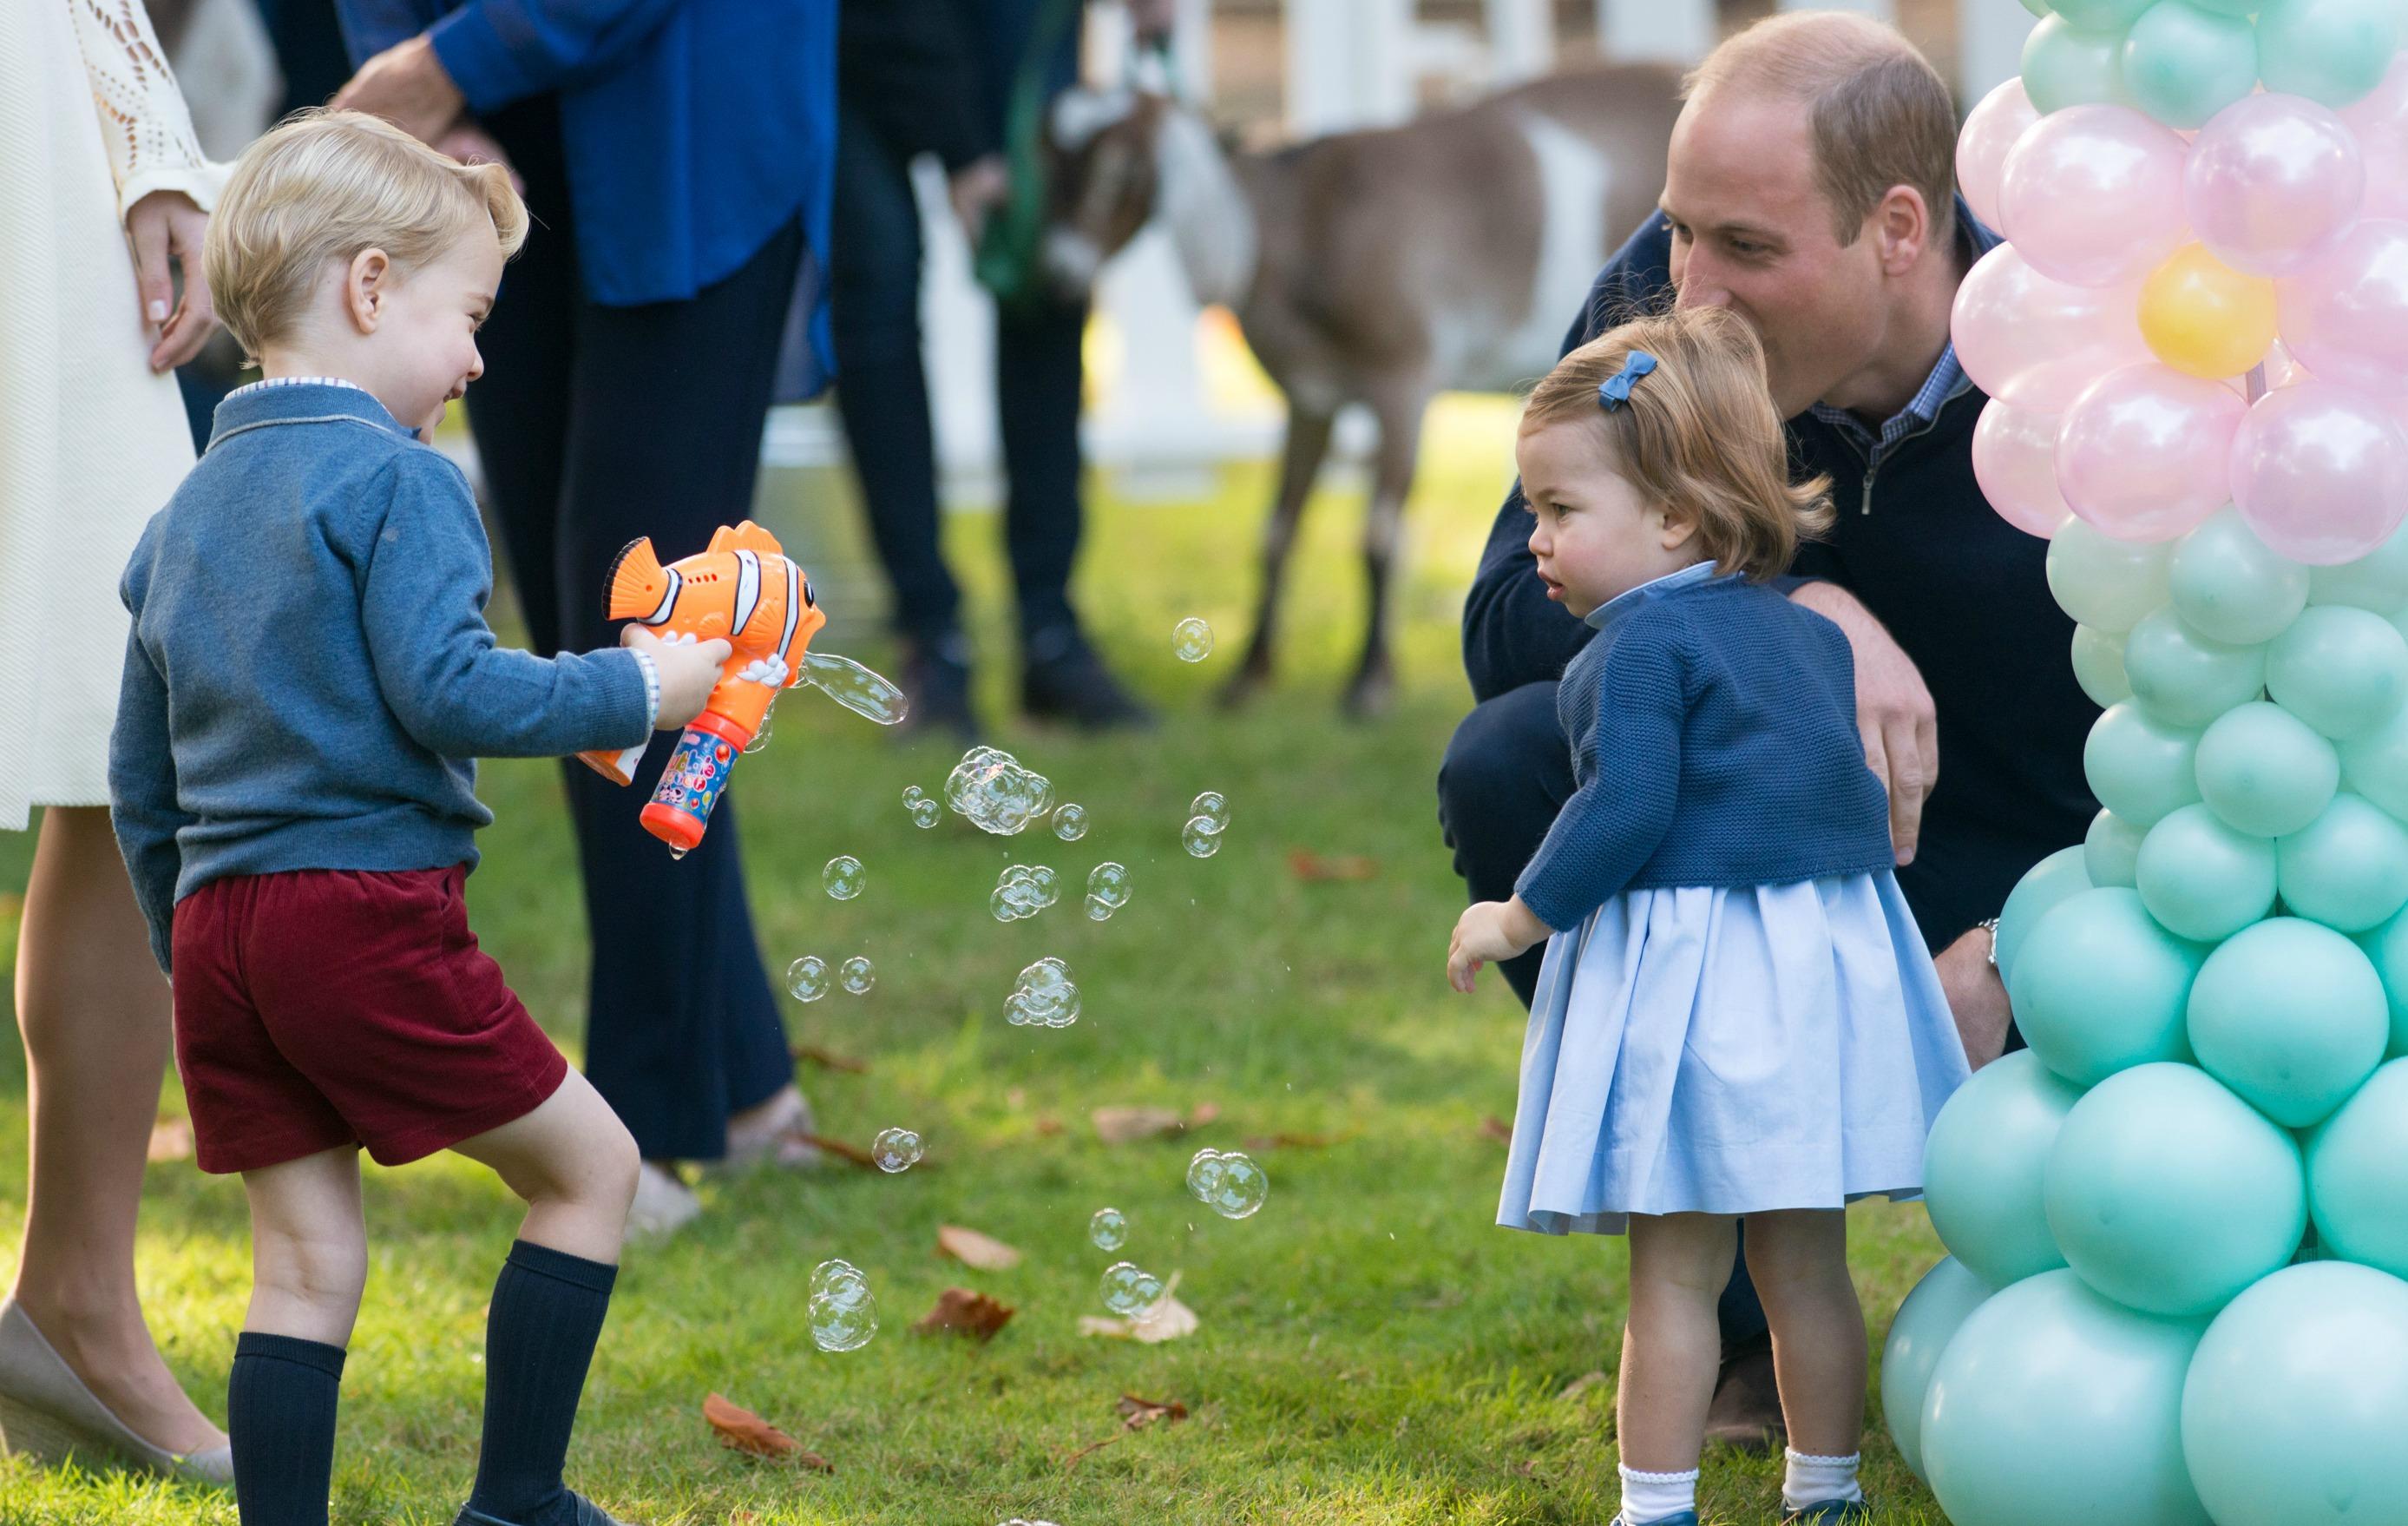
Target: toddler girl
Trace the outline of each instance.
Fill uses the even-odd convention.
[[[1765,584],[1830,516],[1821,480],[1791,485],[1760,345],[1743,321],[1714,308],[1634,321],[1570,353],[1529,396],[1516,446],[1538,571],[1555,598],[1598,631],[1562,675],[1558,703],[1578,785],[1508,901],[1473,904],[1454,929],[1449,979],[1468,992],[1480,967],[1549,941],[1531,1013],[1499,1223],[1546,1232],[1629,1233],[1631,1291],[1618,1396],[1623,1526],[1692,1526],[1704,1425],[1719,1361],[1716,1306],[1743,1222],[1747,1263],[1767,1311],[1789,1437],[1784,1504],[1792,1521],[1838,1521],[1865,1511],[1856,1476],[1866,1377],[1866,1332],[1846,1264],[1843,1203],[1863,1195],[1917,1196],[1927,1127],[1968,1070],[1940,982],[1896,883],[1885,793],[1867,765],[1855,721],[1851,653],[1839,628]]]

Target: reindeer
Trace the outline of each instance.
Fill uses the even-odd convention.
[[[1102,264],[1153,218],[1162,220],[1199,302],[1226,304],[1290,408],[1276,498],[1262,547],[1263,576],[1251,641],[1224,700],[1240,703],[1269,679],[1275,662],[1283,577],[1298,522],[1343,404],[1360,401],[1373,412],[1379,432],[1364,549],[1370,607],[1362,656],[1343,697],[1348,713],[1366,717],[1383,711],[1393,688],[1389,608],[1401,525],[1426,403],[1441,389],[1508,390],[1526,385],[1555,364],[1564,332],[1607,256],[1655,208],[1678,102],[1676,74],[1659,66],[1617,66],[1555,76],[1393,128],[1344,133],[1263,153],[1227,151],[1200,117],[1158,94],[1074,91],[1057,98],[1051,124],[1051,191],[1042,264],[1047,281],[1067,295],[1087,291]]]

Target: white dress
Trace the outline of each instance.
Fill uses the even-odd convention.
[[[140,0],[0,0],[0,829],[23,829],[32,805],[106,805],[108,755],[128,621],[118,596],[119,577],[147,519],[165,503],[194,460],[175,379],[150,371],[151,334],[143,322],[122,211],[154,191],[180,191],[209,210],[225,172],[205,161]]]

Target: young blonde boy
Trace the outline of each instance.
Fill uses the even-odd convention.
[[[254,1288],[228,1389],[239,1517],[246,1526],[324,1526],[339,1380],[366,1273],[357,1152],[392,1166],[449,1148],[490,1166],[529,1206],[490,1303],[481,1456],[463,1526],[606,1526],[612,1519],[563,1486],[562,1464],[611,1286],[639,1160],[627,1130],[539,1029],[469,931],[461,892],[489,813],[474,796],[474,758],[627,747],[699,712],[727,645],[665,646],[632,626],[627,648],[543,659],[498,646],[482,615],[493,572],[475,502],[459,468],[418,439],[482,371],[475,337],[528,219],[499,166],[463,166],[374,117],[326,111],[287,122],[242,155],[209,228],[205,259],[222,316],[265,373],[221,403],[207,453],[145,533],[123,578],[133,623],[110,763],[114,821],[161,964],[173,977],[177,1053],[204,1172],[242,1173],[253,1218]]]

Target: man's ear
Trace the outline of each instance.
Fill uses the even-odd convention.
[[[1869,232],[1878,242],[1876,247],[1885,275],[1899,276],[1912,268],[1928,245],[1932,229],[1931,212],[1919,190],[1900,183],[1890,188],[1873,210]]]
[[[356,331],[364,335],[375,332],[382,315],[382,299],[392,287],[392,263],[385,252],[373,246],[355,254],[344,273],[344,303],[347,313]]]

